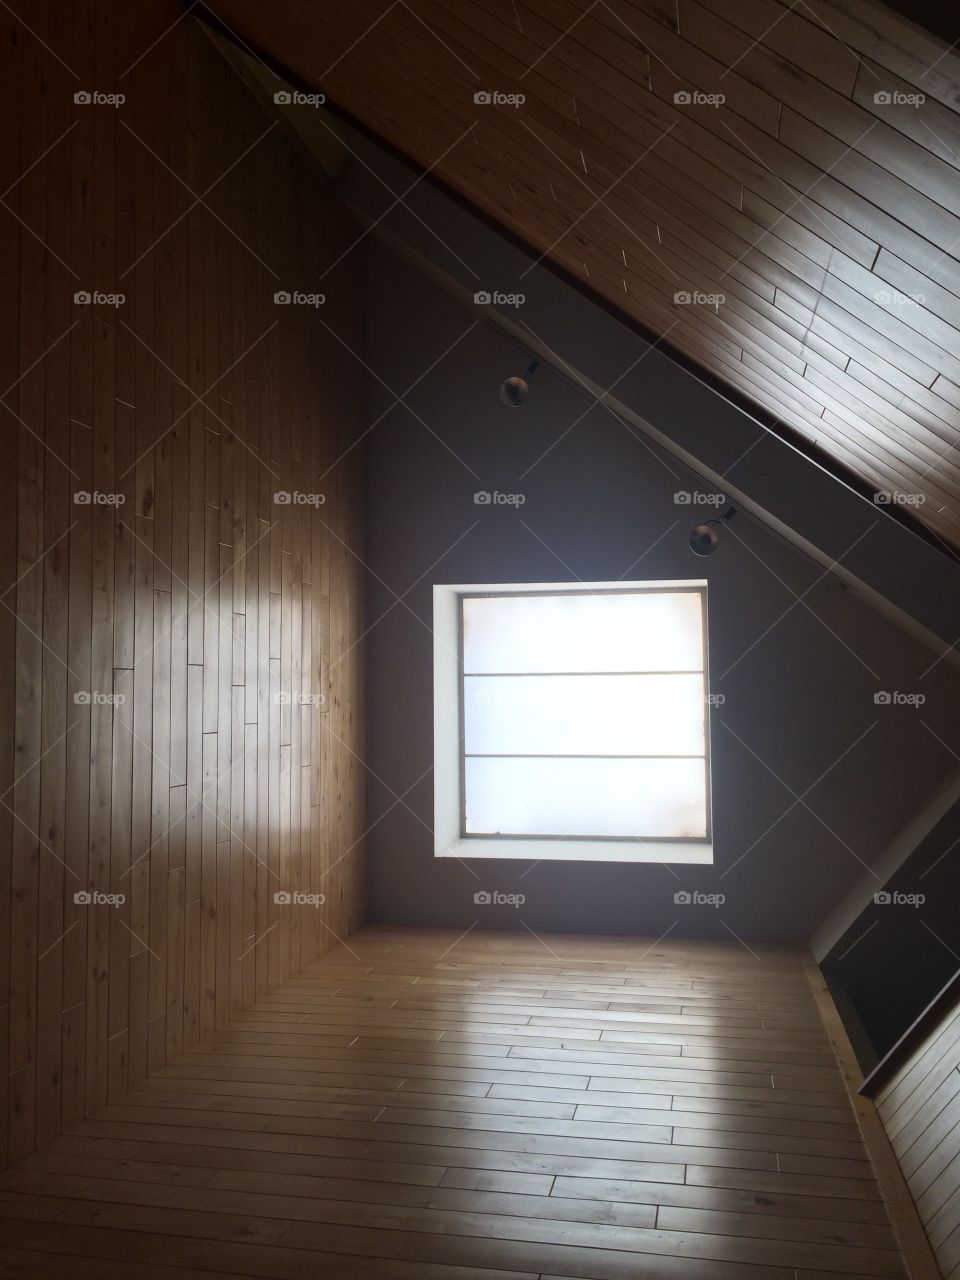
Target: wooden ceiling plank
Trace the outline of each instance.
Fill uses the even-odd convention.
[[[781,138],[784,144],[819,166],[825,166],[835,184],[845,187],[861,201],[880,210],[896,209],[899,221],[916,231],[941,252],[955,250],[960,241],[960,218],[956,213],[956,177],[952,175],[947,186],[951,208],[946,207],[892,174],[873,161],[785,106],[781,123]],[[877,238],[894,252],[896,241],[888,235]]]
[[[814,305],[815,297],[805,293],[796,281],[790,279],[780,270],[774,260],[764,258],[762,262],[767,264],[767,274],[771,283],[798,293],[799,300],[810,306]],[[575,143],[568,140],[565,147],[564,140],[552,133],[544,138],[545,143],[559,154],[562,149],[567,151],[568,163],[576,159]],[[792,262],[797,265],[803,265],[807,268],[806,277],[815,289],[819,283],[819,276],[805,256],[792,255]],[[759,270],[763,270],[761,260],[757,255],[753,255],[749,247],[741,244],[731,249],[737,256],[750,255],[752,265],[759,265]],[[616,180],[616,174],[605,170],[593,175],[601,179],[600,186],[604,189]],[[631,191],[631,183],[625,182],[617,189],[624,193]],[[743,221],[737,210],[729,210],[730,215]],[[869,284],[871,292],[864,296],[871,297],[874,289],[874,281]],[[762,289],[769,301],[770,289]],[[758,287],[754,281],[753,288]]]
[[[730,246],[730,251],[738,256],[750,256],[750,267],[757,265],[762,271],[763,263],[767,264],[770,283],[751,276],[748,282],[752,288],[768,300],[772,302],[774,288],[777,284],[788,287],[794,283],[778,268],[777,264],[751,252],[748,243],[740,241]],[[654,219],[645,233],[650,238],[660,224],[676,227],[683,233],[687,229],[661,210],[653,209]],[[617,176],[604,169],[591,173],[591,190],[604,189],[616,180]],[[619,205],[621,197],[633,191],[631,185],[626,182],[616,189],[620,194],[611,196],[607,202],[612,207]],[[636,214],[625,206],[622,213],[623,221],[619,230],[622,234],[635,222]],[[746,281],[750,269],[742,263],[733,265],[732,275]],[[708,241],[698,240],[698,247],[723,261],[723,255],[714,250]],[[817,279],[819,274],[805,257],[793,259],[805,262],[810,278]],[[549,144],[556,152],[563,145],[561,140],[554,135],[549,135]],[[706,273],[696,283],[698,287],[706,288],[710,283],[710,277]],[[509,135],[503,135],[506,151],[513,150],[515,145]],[[730,215],[741,222],[745,221],[737,211],[731,210]],[[550,169],[541,165],[544,181],[548,179]],[[678,196],[676,206],[689,214],[689,205],[685,209]],[[688,252],[687,257],[695,267],[698,263]],[[583,209],[573,212],[573,217],[579,216]],[[559,181],[553,185],[556,191],[560,189]],[[501,149],[496,153],[501,156],[505,153]],[[639,198],[649,202],[641,193]],[[751,228],[755,236],[757,229]],[[702,261],[698,264],[703,271]],[[807,298],[811,305],[813,298]],[[513,181],[520,185],[515,177]],[[618,228],[613,228],[615,235]]]
[[[960,496],[960,478],[947,474],[935,476],[928,472],[928,468],[939,468],[952,445],[932,432],[920,434],[907,416],[862,384],[857,387],[858,394],[852,393],[810,365],[804,376],[807,382],[822,388],[834,401],[835,410],[877,441],[877,446],[885,449],[900,460],[907,474],[927,476],[927,484],[935,484],[943,490],[947,499],[956,505]]]
[[[896,406],[938,435],[941,440],[955,442],[960,424],[960,415],[948,402],[915,383],[912,392],[900,391],[879,374],[855,360],[851,360],[845,370],[851,379],[874,391],[886,403]]]
[[[619,94],[607,118],[606,129],[609,134],[612,119],[623,119],[623,108],[631,106],[639,113],[630,119],[634,131],[643,123],[659,132],[678,120],[683,128],[693,123],[689,115],[681,115],[670,101],[652,103],[642,86],[595,58],[590,50],[578,41],[579,25],[559,42],[537,70],[556,79],[564,72],[556,67],[566,68],[571,88],[584,96],[586,84],[596,83],[608,100],[615,88]],[[727,133],[719,138],[719,154],[716,140],[698,151],[697,167],[734,173],[739,182],[749,176],[765,187],[772,175],[762,167],[758,171],[755,166],[744,173],[731,170],[729,163],[742,164],[745,158],[737,147],[735,135]],[[826,228],[836,232],[835,240],[843,246],[848,238],[857,238],[855,228],[834,218],[828,209],[815,213],[814,229],[823,235]],[[877,250],[877,244],[867,245],[863,236],[855,246],[859,249],[863,244],[862,259],[868,266]],[[660,156],[670,153],[676,144],[672,137],[656,148]],[[771,195],[775,201],[779,194],[781,211],[786,207],[782,199],[786,184],[778,183]],[[625,164],[637,154],[628,150],[624,152]],[[708,118],[714,108],[704,108],[702,114]],[[509,30],[504,23],[505,39],[509,38]],[[698,117],[697,123],[702,126],[703,120]],[[786,195],[796,199],[787,189]]]
[[[875,304],[859,290],[852,287],[838,276],[828,273],[824,280],[823,295],[825,299],[835,302],[849,314],[855,316],[866,326],[886,336],[897,345],[914,352],[938,371],[954,377],[960,376],[960,357],[947,351],[930,334],[932,330],[939,339],[943,337],[942,326],[933,324],[934,318],[917,306],[903,307],[896,314],[893,308]]]
[[[920,306],[930,311],[944,322],[947,327],[955,331],[960,329],[960,297],[940,285],[935,279],[917,270],[911,265],[882,249],[873,270],[875,274],[905,297],[918,298]]]
[[[955,52],[944,56],[944,42],[893,10],[871,0],[804,0],[804,5],[836,36],[878,65],[891,71],[948,107],[953,107],[960,99],[960,59]]]
[[[789,191],[789,184],[777,180],[770,166],[760,163],[745,150],[741,138],[749,144],[747,127],[757,134],[756,128],[739,117],[733,122],[733,133],[716,122],[726,111],[705,106],[681,113],[672,103],[673,83],[659,87],[669,78],[666,71],[655,66],[653,73],[654,92],[659,94],[655,101],[636,84],[610,73],[597,75],[596,82],[608,96],[616,92],[618,110],[628,105],[662,131],[677,122],[668,145],[674,147],[681,142],[695,151],[697,166],[710,165],[732,175],[740,182],[750,185],[785,213],[800,193],[806,173],[798,174],[798,191]],[[854,240],[858,249],[862,247],[862,259],[869,265],[870,246],[865,244],[866,237],[857,237],[855,225],[835,217],[828,208],[815,211],[812,230],[841,247],[848,248],[848,240]],[[571,72],[578,77],[588,78],[589,51],[578,45]],[[553,51],[552,57],[573,59],[571,48],[577,44],[577,29]],[[817,177],[816,171],[811,169],[807,187]],[[776,147],[775,141],[764,135],[769,143]],[[877,241],[871,248],[875,256]]]
[[[918,359],[905,349],[897,346],[874,331],[851,333],[842,327],[845,315],[828,299],[822,299],[815,314],[801,307],[788,295],[778,290],[776,305],[801,326],[802,331],[812,336],[818,336],[854,356],[868,367],[875,370],[886,369],[892,386],[909,389],[916,385],[929,387],[937,375],[935,370]]]
[[[778,133],[779,102],[776,97],[739,75],[729,75],[727,68],[709,49],[698,48],[650,17],[640,6],[621,0],[614,5],[605,4],[590,10],[586,17],[572,25],[582,11],[567,0],[538,0],[540,10],[551,22],[553,31],[545,31],[541,46],[552,43],[568,31],[571,43],[599,54],[618,75],[630,67],[629,53],[626,59],[619,45],[629,50],[640,47],[670,78],[672,92],[696,89],[707,94],[722,93],[735,111],[775,138]],[[449,7],[453,0],[440,0]],[[487,7],[492,0],[480,0]],[[642,77],[636,77],[638,83],[645,83]]]
[[[855,424],[865,436],[874,439],[877,448],[895,462],[905,480],[914,484],[919,477],[926,476],[926,485],[937,483],[928,475],[928,469],[940,463],[945,445],[938,441],[941,451],[894,425],[888,417],[870,407],[865,400],[850,393],[827,375],[810,365],[802,378],[787,369],[770,367],[768,359],[762,359],[747,353],[743,359],[744,365],[766,376],[779,379],[794,389],[794,398],[807,393],[824,408],[830,408],[841,417]],[[960,492],[960,481],[946,478],[945,498],[955,503]],[[862,394],[870,394],[861,387]]]
[[[802,3],[785,5],[776,0],[701,0],[724,25],[734,25],[747,39],[742,42],[745,48],[753,44],[762,45],[827,86],[848,98],[852,92],[859,65],[858,53],[822,24],[812,19],[812,11]],[[691,0],[679,0],[681,33],[688,39],[694,19],[693,10],[700,7]]]
[[[864,57],[854,90],[854,100],[867,111],[888,122],[890,126],[950,165],[960,167],[960,117],[955,109],[951,109],[926,94],[922,85],[911,84],[880,65]],[[876,103],[876,93],[886,93],[894,100],[887,103]],[[919,93],[926,99],[918,106],[911,105],[912,97]],[[902,100],[898,103],[894,96],[899,94]]]
[[[916,108],[892,103],[884,109],[875,104],[873,113],[791,65],[787,59],[771,52],[763,43],[753,45],[711,11],[690,0],[685,0],[685,38],[721,52],[741,74],[766,92],[778,90],[783,104],[831,135],[845,147],[853,147],[895,177],[920,190],[949,210],[956,205],[957,169],[960,159],[955,152],[952,159],[941,158],[891,126],[891,119],[910,113],[916,116]]]
[[[957,385],[941,375],[936,378],[931,389],[954,406],[960,409],[960,385]]]

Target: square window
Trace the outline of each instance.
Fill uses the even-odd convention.
[[[680,862],[712,862],[707,706],[706,583],[686,582],[437,586],[434,591],[435,721],[435,852],[437,856]]]

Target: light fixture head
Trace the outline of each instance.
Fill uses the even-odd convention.
[[[695,527],[690,534],[689,543],[691,549],[696,555],[705,556],[712,554],[719,544],[719,537],[714,526],[715,522],[711,520]]]
[[[529,393],[529,385],[526,380],[520,377],[513,376],[506,379],[502,384],[500,390],[500,399],[506,405],[513,408],[518,408],[525,402]]]
[[[534,358],[529,364],[523,377],[514,376],[508,377],[500,386],[500,399],[507,406],[513,408],[519,408],[526,400],[529,394],[529,380],[538,368],[538,362]]]
[[[694,527],[689,536],[689,546],[694,553],[700,556],[707,556],[713,554],[720,542],[719,531],[720,527],[729,521],[735,515],[735,509],[731,507],[723,515],[707,521]]]

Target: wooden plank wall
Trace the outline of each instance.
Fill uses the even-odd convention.
[[[796,433],[802,444],[916,513],[937,535],[960,546],[960,357],[960,215],[957,198],[960,157],[960,51],[874,0],[515,0],[421,0],[414,6],[389,0],[356,0],[349,5],[300,0],[210,0],[218,15],[384,138],[649,330]],[[533,283],[522,279],[470,285],[521,292]]]
[[[877,1097],[877,1107],[940,1266],[944,1280],[960,1280],[960,1008],[956,1009],[929,1034]]]
[[[12,1163],[103,1106],[355,927],[362,913],[361,452],[362,367],[359,362],[362,247],[343,255],[360,234],[286,130],[265,115],[196,21],[171,0],[74,6],[69,0],[32,0],[27,19],[3,12],[0,361],[3,500],[0,504],[0,972],[3,1158]],[[324,307],[276,303],[278,290],[325,293]],[[323,906],[276,903],[274,893],[325,894]],[[277,502],[281,493],[324,494],[323,503]],[[83,902],[76,894],[122,895],[122,900]],[[120,105],[74,95],[124,95]],[[125,296],[83,303],[79,293]]]

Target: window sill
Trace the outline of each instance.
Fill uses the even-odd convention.
[[[700,841],[669,841],[559,840],[547,838],[458,837],[443,841],[438,834],[435,843],[434,856],[464,859],[476,858],[495,859],[521,859],[537,861],[583,861],[590,862],[713,865],[713,843]]]

